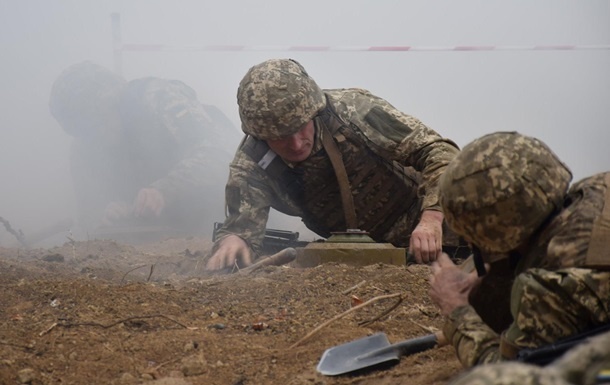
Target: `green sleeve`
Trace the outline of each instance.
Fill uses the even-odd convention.
[[[438,198],[438,180],[448,164],[459,152],[458,146],[452,141],[443,137],[438,133],[424,124],[418,119],[400,111],[385,100],[360,89],[329,91],[337,112],[359,129],[359,133],[367,145],[376,153],[388,161],[395,161],[407,167],[412,167],[421,174],[422,180],[418,191],[423,198],[422,209],[439,209]]]
[[[449,316],[443,329],[444,334],[448,341],[454,346],[458,358],[464,367],[471,367],[483,363],[489,363],[501,361],[499,350],[500,340],[498,334],[485,324],[472,306],[463,306],[454,310]]]

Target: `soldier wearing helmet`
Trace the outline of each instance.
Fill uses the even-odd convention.
[[[215,216],[222,215],[223,187],[226,180],[226,166],[231,160],[230,149],[238,144],[238,132],[216,108],[204,105],[198,100],[195,91],[180,81],[148,77],[128,81],[106,69],[91,62],[83,62],[69,67],[58,76],[52,87],[49,105],[52,114],[68,134],[74,137],[71,158],[71,169],[76,195],[80,227],[90,233],[95,233],[100,227],[109,226],[116,227],[145,226],[170,228],[170,232],[198,234],[205,228],[211,228]]]
[[[220,238],[205,266],[209,271],[237,264],[244,267],[260,256],[265,227],[270,209],[301,218],[307,227],[320,236],[327,237],[333,232],[357,229],[367,231],[375,241],[386,242],[408,248],[418,262],[428,262],[436,259],[444,243],[457,245],[457,238],[443,228],[443,216],[439,208],[437,181],[447,164],[459,151],[457,146],[415,118],[399,111],[386,101],[362,89],[321,89],[298,62],[290,59],[271,59],[250,68],[238,86],[237,97],[242,128],[246,135],[231,165],[226,194],[229,215],[219,233]],[[342,182],[338,181],[343,165],[345,177]],[[341,189],[350,193],[342,198]]]
[[[514,132],[500,132],[484,136],[467,145],[450,164],[440,179],[440,203],[449,226],[471,244],[476,258],[482,259],[493,272],[496,265],[508,261],[514,278],[510,295],[510,319],[507,328],[498,334],[484,322],[469,300],[480,279],[459,269],[444,255],[432,267],[430,295],[447,319],[443,332],[453,345],[462,364],[467,367],[479,364],[514,359],[520,350],[537,348],[580,333],[610,322],[610,187],[610,173],[595,174],[570,186],[572,174],[547,145],[537,139]],[[501,298],[505,293],[488,293],[489,297]]]

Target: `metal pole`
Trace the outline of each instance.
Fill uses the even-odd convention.
[[[122,42],[121,35],[120,14],[115,12],[111,14],[112,26],[113,50],[113,54],[114,70],[117,74],[122,76]]]

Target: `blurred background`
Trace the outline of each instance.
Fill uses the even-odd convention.
[[[517,1],[481,0],[446,1],[376,0],[312,0],[305,2],[285,0],[241,0],[217,2],[206,0],[53,0],[0,0],[0,106],[0,216],[28,235],[74,216],[74,197],[69,169],[69,148],[72,140],[50,115],[48,105],[50,88],[58,74],[70,65],[87,59],[111,69],[115,68],[111,13],[120,15],[120,33],[123,44],[160,44],[169,49],[154,51],[121,51],[122,74],[128,81],[146,75],[181,80],[196,90],[201,102],[217,106],[239,127],[236,99],[237,85],[249,67],[272,57],[291,57],[301,62],[322,88],[364,87],[463,146],[478,136],[494,131],[514,130],[543,139],[572,169],[575,180],[610,168],[610,49],[610,2],[605,0],[575,1],[559,0]],[[386,46],[447,47],[443,49],[404,51],[342,51],[338,50],[286,51],[285,46],[334,47],[381,47]],[[600,44],[607,49],[502,50],[504,46],[568,45],[578,48]],[[273,215],[270,226],[303,231],[300,221]],[[225,51],[185,50],[179,48],[212,45],[258,47]],[[0,246],[11,246],[16,240],[0,226]],[[461,46],[490,46],[484,51],[462,51],[451,48]],[[45,241],[50,244],[65,242],[70,230],[67,224],[62,236]]]

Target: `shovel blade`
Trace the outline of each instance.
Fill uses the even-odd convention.
[[[400,359],[400,355],[398,351],[389,349],[382,349],[391,345],[385,333],[378,333],[334,347],[327,349],[323,354],[317,367],[317,371],[324,375],[333,376],[347,373],[367,368],[372,368],[381,364],[386,364],[397,363]]]

